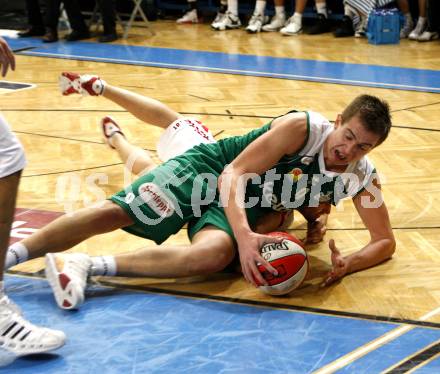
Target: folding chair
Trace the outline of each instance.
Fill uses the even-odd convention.
[[[141,7],[142,0],[130,0],[134,2],[134,7],[128,21],[124,22],[116,11],[116,17],[117,21],[121,26],[123,30],[123,39],[126,39],[134,21],[137,15],[139,14],[143,20],[147,27],[150,27],[149,22],[144,12]],[[95,24],[97,29],[101,21],[101,17],[98,4],[96,4],[91,17],[90,22],[90,27]]]
[[[149,22],[142,8],[141,9],[141,4],[143,0],[132,0],[134,4],[134,8],[131,14],[129,19],[123,27],[124,31],[123,38],[126,39],[131,28],[133,22],[138,14],[140,15],[144,22],[147,27],[149,27]]]

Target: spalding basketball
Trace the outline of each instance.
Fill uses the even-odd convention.
[[[305,279],[309,266],[307,256],[301,242],[295,237],[283,232],[274,232],[267,234],[270,236],[285,238],[281,243],[269,243],[264,245],[260,250],[262,257],[266,259],[278,272],[277,277],[265,269],[263,265],[259,264],[258,268],[264,278],[267,282],[269,286],[259,286],[259,289],[264,293],[272,295],[283,295],[288,293],[299,287]]]

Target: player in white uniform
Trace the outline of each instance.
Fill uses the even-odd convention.
[[[9,244],[10,232],[14,215],[17,194],[21,172],[26,164],[25,155],[22,146],[10,129],[4,117],[0,114],[0,367],[10,363],[16,357],[29,354],[42,353],[61,347],[65,341],[65,336],[63,332],[36,326],[24,319],[18,306],[11,302],[4,291],[3,272],[6,253]],[[15,59],[5,40],[0,37],[0,65],[2,69],[2,76],[5,76],[9,68],[15,69]]]

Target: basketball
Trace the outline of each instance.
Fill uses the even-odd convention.
[[[258,286],[263,293],[271,295],[282,295],[287,294],[300,286],[305,278],[309,267],[308,262],[307,255],[299,239],[292,235],[282,232],[273,232],[268,234],[270,236],[285,238],[281,243],[269,243],[264,245],[260,250],[262,257],[266,259],[278,272],[277,277],[265,269],[263,265],[259,264],[258,269],[269,286]]]

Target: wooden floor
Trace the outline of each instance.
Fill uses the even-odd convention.
[[[96,198],[93,191],[87,191],[86,178],[99,173],[108,176],[108,183],[99,185],[107,196],[121,189],[124,183],[123,167],[114,153],[102,143],[97,124],[105,114],[110,114],[121,123],[128,138],[141,147],[153,150],[160,131],[140,122],[104,98],[62,97],[57,91],[57,76],[61,71],[94,72],[113,84],[159,99],[180,112],[195,113],[216,133],[222,131],[220,137],[241,134],[266,122],[265,116],[276,116],[290,109],[313,109],[333,120],[356,94],[367,93],[377,95],[389,101],[393,111],[394,127],[387,142],[370,155],[384,179],[384,191],[397,241],[397,251],[393,259],[375,268],[345,277],[340,283],[324,289],[319,287],[322,277],[329,268],[330,258],[326,242],[309,248],[312,271],[303,287],[288,297],[271,298],[250,287],[238,276],[220,274],[205,280],[114,279],[116,283],[135,284],[237,298],[263,300],[301,306],[417,320],[440,306],[440,299],[440,122],[440,98],[438,94],[350,86],[234,75],[33,57],[17,56],[17,72],[8,75],[8,80],[36,84],[37,88],[1,95],[1,109],[24,144],[29,162],[22,181],[18,207],[58,211],[80,208]],[[118,43],[274,56],[440,70],[440,43],[403,42],[394,46],[371,46],[363,39],[348,38],[336,41],[331,35],[288,37],[270,33],[249,35],[242,30],[212,32],[207,25],[177,26],[171,22],[155,22],[152,27],[155,34],[151,37],[145,29],[135,28],[127,41]],[[349,201],[333,211],[326,239],[334,238],[344,254],[357,250],[368,241],[368,234]],[[89,240],[73,249],[95,255],[126,252],[151,243],[119,231]],[[61,203],[63,197],[57,189],[60,178],[77,179],[80,192],[69,205]],[[36,260],[13,269],[28,272],[40,270],[43,265],[42,260]],[[292,231],[300,237],[304,235],[304,221],[300,219],[292,225]],[[186,230],[168,240],[173,243],[187,243]],[[440,313],[427,320],[440,323]]]

